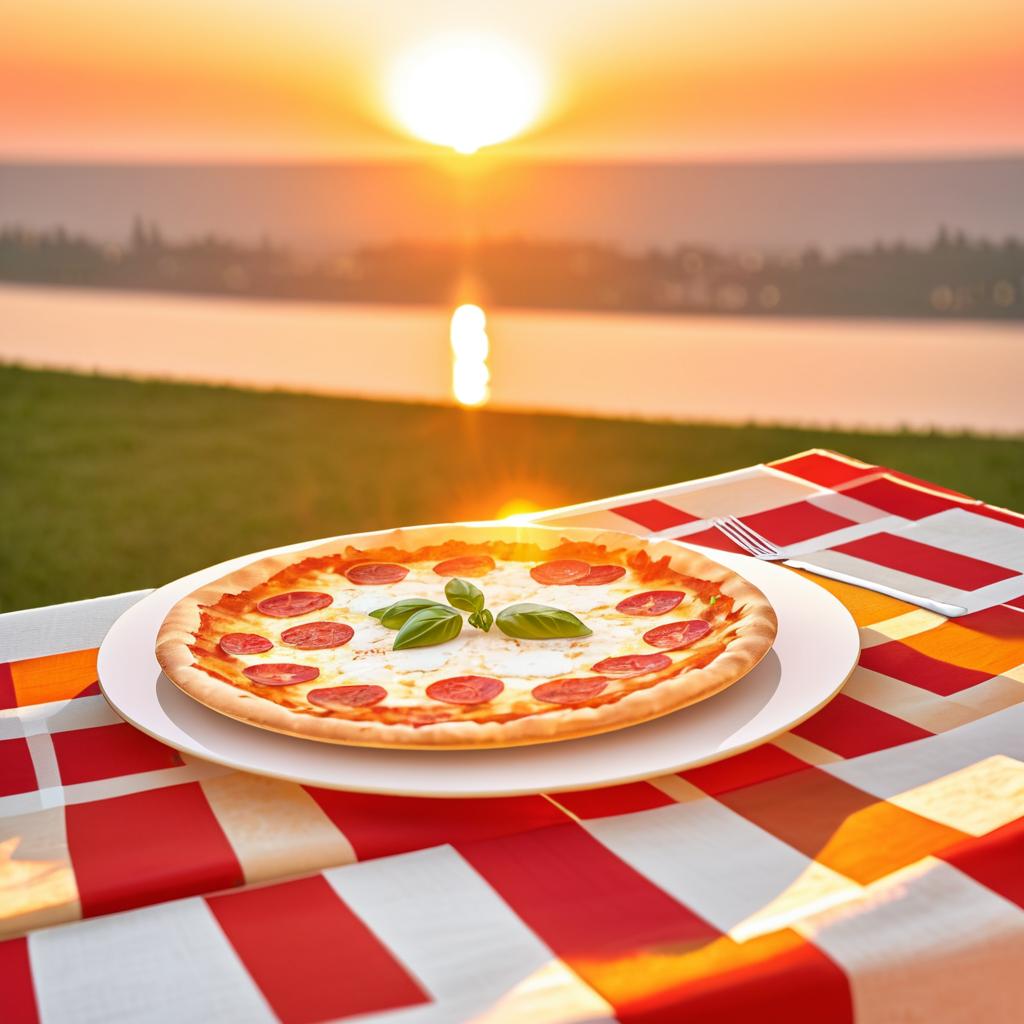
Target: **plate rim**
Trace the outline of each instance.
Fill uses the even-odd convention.
[[[117,618],[105,635],[98,652],[97,669],[100,692],[119,717],[155,740],[198,760],[234,770],[313,787],[381,796],[404,796],[416,798],[470,799],[511,797],[544,793],[576,792],[629,784],[693,769],[738,755],[769,742],[810,718],[833,700],[843,688],[857,667],[860,650],[859,641],[849,667],[841,679],[827,695],[812,707],[780,727],[753,740],[710,753],[704,757],[686,759],[678,764],[659,767],[655,773],[648,770],[608,778],[598,782],[573,783],[539,789],[534,786],[493,788],[478,791],[420,788],[412,792],[389,787],[347,781],[343,784],[306,777],[301,771],[287,772],[242,766],[235,759],[204,750],[202,754],[157,732],[126,712],[111,696],[104,682],[104,665],[124,620],[130,620],[143,605],[158,603],[165,591],[193,577],[204,576],[216,571],[223,576],[234,563],[244,564],[269,556],[288,553],[357,534],[344,534],[320,540],[298,542],[228,559],[173,580],[154,590],[127,609]],[[743,555],[689,543],[681,539],[674,542],[716,561],[723,556],[729,560],[738,559],[743,564],[753,561],[785,573],[784,567]],[[849,609],[825,587],[815,587],[820,597],[843,614],[851,630],[851,637],[860,633]],[[523,751],[554,746],[571,746],[595,737],[581,737],[554,743],[528,745],[517,748]],[[478,757],[515,748],[484,749],[435,752]],[[257,728],[256,731],[300,743],[314,743],[318,746],[330,746],[317,741]],[[195,702],[204,712],[230,722],[237,721]],[[628,733],[630,726],[600,735],[605,737]],[[560,527],[543,523],[529,523],[557,533]],[[153,654],[157,681],[163,673]],[[801,574],[795,575],[814,588],[815,584]],[[354,750],[375,749],[341,744]],[[498,525],[489,520],[471,525]],[[432,751],[415,750],[409,752],[430,755]],[[388,534],[391,530],[371,531]],[[764,656],[774,650],[774,644]]]

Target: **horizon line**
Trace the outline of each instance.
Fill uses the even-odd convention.
[[[773,154],[745,157],[704,155],[691,157],[617,158],[603,156],[591,158],[500,154],[483,150],[469,157],[442,151],[419,155],[275,158],[271,157],[200,158],[103,158],[0,153],[0,167],[39,167],[146,169],[203,168],[243,168],[307,169],[329,167],[433,167],[446,163],[460,170],[515,165],[576,167],[639,168],[721,166],[799,166],[812,167],[1015,162],[1024,160],[1024,146],[1016,150],[937,151],[925,153],[849,154],[845,155]]]

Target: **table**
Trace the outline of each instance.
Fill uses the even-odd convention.
[[[845,603],[862,631],[861,663],[840,695],[822,711],[772,742],[717,764],[649,781],[577,793],[466,801],[382,797],[321,790],[239,773],[179,755],[120,721],[97,691],[94,655],[107,628],[141,593],[0,616],[0,936],[0,1018],[6,1022],[216,1021],[530,1021],[987,1022],[1024,1018],[1024,605],[1019,596],[953,620],[859,587],[813,577]],[[742,514],[780,544],[841,529],[833,517],[879,514],[920,521],[953,510],[1020,527],[1024,518],[901,474],[829,452],[812,450],[765,466],[550,513],[542,521],[634,530],[728,548],[707,517]]]

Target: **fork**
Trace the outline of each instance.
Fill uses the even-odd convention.
[[[947,617],[955,617],[967,613],[967,608],[946,603],[917,594],[908,593],[880,582],[851,575],[815,564],[790,559],[786,551],[766,538],[736,516],[725,516],[709,519],[710,523],[738,546],[756,558],[768,561],[786,561],[790,566],[832,579],[862,587],[912,603]]]
[[[765,560],[781,560],[787,557],[781,548],[750,527],[736,516],[724,516],[710,519],[711,525],[716,528],[727,537],[754,557]]]

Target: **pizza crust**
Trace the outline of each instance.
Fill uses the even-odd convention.
[[[733,571],[674,541],[651,542],[630,534],[585,529],[495,524],[447,524],[350,535],[287,554],[263,558],[198,590],[179,601],[166,616],[157,637],[156,658],[169,679],[185,693],[215,711],[251,725],[289,735],[348,745],[444,750],[507,747],[583,737],[645,722],[711,697],[741,679],[765,656],[775,640],[778,619],[763,593]],[[630,693],[615,702],[597,706],[569,706],[504,722],[445,722],[416,726],[351,720],[298,713],[235,686],[196,667],[191,645],[195,643],[203,606],[215,605],[224,595],[248,591],[305,558],[342,554],[348,547],[413,549],[443,544],[452,540],[521,542],[556,548],[563,540],[645,552],[654,560],[669,555],[671,568],[690,576],[717,583],[742,614],[726,649],[704,668],[695,668]]]

